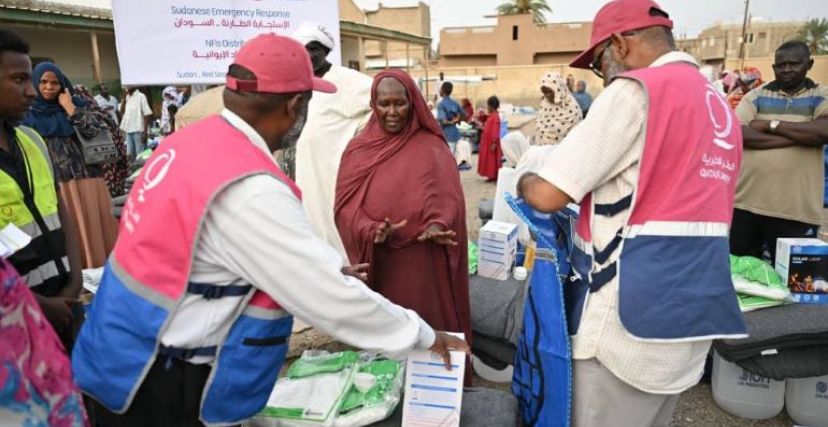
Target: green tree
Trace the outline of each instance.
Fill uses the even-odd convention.
[[[815,18],[807,22],[803,28],[800,31],[798,38],[808,44],[809,47],[813,55],[822,54],[828,54],[828,19],[823,18],[819,19]]]
[[[546,21],[545,13],[551,13],[552,11],[546,0],[508,0],[497,7],[497,10],[500,15],[506,15],[532,13],[535,24],[536,23],[545,23]]]

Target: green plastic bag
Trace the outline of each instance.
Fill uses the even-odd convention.
[[[468,246],[468,271],[470,276],[476,274],[478,266],[478,248],[475,242],[469,241]]]
[[[757,296],[742,294],[738,294],[738,300],[741,312],[747,312],[759,309],[777,306],[785,304],[784,301],[773,300]]]
[[[741,294],[758,297],[775,301],[788,302],[791,298],[789,290],[777,272],[767,263],[759,259],[751,257],[738,257],[731,255],[730,258],[732,278],[735,290]]]
[[[340,413],[346,413],[358,408],[365,407],[371,407],[387,403],[389,393],[399,393],[399,390],[394,390],[395,380],[400,372],[400,362],[389,360],[378,360],[361,365],[358,372],[370,374],[376,378],[376,384],[369,390],[365,393],[361,393],[356,387],[352,387],[346,397],[340,410]]]
[[[356,363],[359,357],[357,353],[352,351],[343,352],[307,357],[304,356],[293,363],[288,370],[287,376],[292,379],[303,378],[322,373],[329,373],[338,372]]]

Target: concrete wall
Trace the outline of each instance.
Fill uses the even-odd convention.
[[[537,65],[549,65],[566,64],[571,63],[574,58],[578,56],[582,52],[572,52],[550,53],[539,53],[535,55],[533,64]]]
[[[90,32],[86,31],[15,25],[6,26],[17,32],[31,44],[31,56],[36,60],[40,58],[51,58],[71,80],[75,84],[94,85],[93,59]],[[101,56],[101,71],[103,80],[108,82],[119,80],[120,76],[115,43],[114,34],[110,33],[98,32],[99,51]]]
[[[587,48],[592,27],[592,23],[559,23],[543,25],[536,25],[529,14],[499,16],[497,26],[481,27],[447,28],[441,32],[440,52],[446,66],[452,66],[455,56],[477,55],[481,56],[496,55],[498,66],[520,66],[536,64],[562,63],[564,59],[573,57],[579,52]]]
[[[429,77],[434,78],[442,71],[446,77],[459,76],[479,75],[485,78],[495,78],[491,81],[485,81],[477,85],[467,85],[460,83],[455,85],[453,96],[458,99],[469,98],[474,105],[483,102],[491,95],[496,95],[504,102],[512,103],[516,105],[531,106],[537,108],[541,97],[540,82],[543,75],[548,72],[556,71],[565,76],[571,74],[578,80],[587,80],[588,91],[594,95],[598,94],[602,88],[602,83],[591,71],[571,69],[563,65],[532,65],[528,66],[510,66],[504,67],[498,66],[474,67],[445,67],[429,68]],[[425,76],[425,69],[412,69],[411,74],[416,80]],[[435,91],[436,83],[431,81],[428,90],[429,99],[433,97]],[[421,88],[425,96],[425,88]]]
[[[807,76],[818,83],[824,84],[828,84],[828,55],[813,56],[814,62],[814,66]],[[763,80],[768,81],[774,80],[774,75],[772,65],[774,61],[774,57],[766,57],[764,58],[749,58],[745,60],[744,67],[756,67],[761,71]],[[727,60],[727,69],[731,70],[739,68],[740,63],[738,59]]]
[[[379,10],[366,12],[366,18],[368,24],[384,28],[426,37],[431,37],[431,28],[430,7],[421,2],[415,7],[407,7],[393,8],[380,6]],[[365,40],[365,54],[367,58],[376,59],[385,57],[383,46],[381,42],[373,40]],[[405,43],[389,43],[388,48],[389,59],[405,59],[407,54]],[[410,46],[410,57],[421,61],[425,54],[428,53],[426,48]]]
[[[457,55],[455,56],[441,58],[440,62],[440,66],[447,68],[464,67],[495,66],[497,65],[497,55]]]
[[[729,59],[738,58],[740,50],[740,41],[742,34],[741,25],[733,24],[713,26],[702,31],[696,39],[679,41],[679,47],[706,62],[720,63],[724,57]],[[772,56],[778,46],[787,41],[795,39],[804,24],[803,22],[771,23],[752,22],[747,29],[747,35],[745,47],[745,57],[750,58],[762,58]]]
[[[359,41],[355,38],[346,36],[341,38],[341,51],[342,65],[347,67],[352,65],[354,63],[359,65],[359,67],[351,67],[358,69],[364,69],[364,64],[359,64],[360,60],[359,53]]]
[[[339,12],[340,20],[348,21],[362,24],[366,22],[366,17],[363,11],[351,0],[338,0],[339,8]]]

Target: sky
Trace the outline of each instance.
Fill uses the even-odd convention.
[[[703,29],[717,22],[734,23],[741,23],[744,10],[744,0],[659,0],[659,4],[670,14],[675,24],[674,30],[677,37],[694,37]],[[495,9],[503,0],[425,0],[431,6],[432,34],[436,44],[439,34],[439,30],[444,27],[494,24],[495,20],[484,16],[494,14]],[[813,18],[828,18],[828,0],[750,0],[750,12],[752,17],[772,22],[801,21]],[[554,12],[546,18],[550,22],[591,21],[596,13],[608,0],[547,0]],[[52,0],[64,3],[102,7],[109,7],[112,0]],[[383,0],[383,4],[388,6],[416,4],[416,0]],[[362,8],[376,8],[378,0],[354,0]]]

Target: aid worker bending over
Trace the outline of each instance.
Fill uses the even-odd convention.
[[[412,349],[430,349],[448,360],[448,348],[469,351],[465,342],[433,330],[412,311],[398,307],[370,290],[356,278],[343,276],[343,259],[334,249],[315,237],[303,211],[299,189],[273,162],[271,152],[295,144],[303,128],[312,91],[335,92],[335,85],[314,77],[310,59],[301,43],[273,34],[256,36],[242,47],[228,73],[224,95],[225,110],[172,135],[149,160],[126,202],[118,242],[107,264],[103,280],[73,354],[73,368],[79,387],[96,401],[95,415],[99,426],[162,426],[235,425],[249,419],[265,406],[287,352],[293,314],[348,344],[400,356]],[[344,271],[359,274],[353,267]]]
[[[590,48],[573,61],[572,67],[591,68],[605,81],[606,90],[595,100],[586,119],[563,139],[539,173],[522,176],[518,190],[533,208],[551,213],[575,200],[581,207],[572,259],[575,279],[564,284],[573,353],[573,425],[578,426],[667,426],[680,393],[698,383],[713,338],[745,336],[746,332],[731,281],[728,253],[728,233],[733,210],[734,192],[742,155],[741,129],[723,97],[702,77],[692,56],[676,51],[670,16],[651,0],[615,0],[602,7],[594,21]]]

